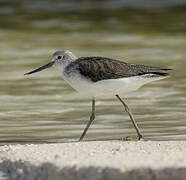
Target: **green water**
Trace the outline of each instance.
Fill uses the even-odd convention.
[[[52,53],[57,50],[66,49],[71,50],[76,56],[105,56],[122,60],[127,62],[158,66],[168,67],[174,69],[171,73],[170,78],[155,82],[147,85],[135,92],[125,95],[126,101],[131,109],[146,140],[186,140],[186,70],[186,6],[179,7],[159,8],[136,8],[117,6],[113,8],[102,3],[102,7],[97,1],[80,1],[80,4],[76,1],[38,1],[34,3],[31,1],[5,1],[0,3],[0,143],[41,142],[64,142],[77,140],[80,136],[89,118],[91,107],[91,101],[88,97],[78,94],[62,79],[58,69],[52,68],[30,76],[24,76],[23,74],[49,62]],[[109,99],[97,99],[96,104],[96,119],[86,135],[86,140],[98,140],[119,139],[126,136],[131,136],[136,139],[136,133],[128,116],[124,111],[122,106],[114,96]]]

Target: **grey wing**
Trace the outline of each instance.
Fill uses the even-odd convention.
[[[94,82],[100,81],[101,80],[112,79],[116,79],[121,78],[134,76],[146,74],[155,74],[159,76],[167,75],[167,73],[164,73],[161,71],[168,70],[170,69],[164,69],[160,68],[150,67],[142,65],[131,64],[120,61],[102,57],[87,57],[85,58],[80,58],[77,60],[79,71],[83,76],[87,77],[93,81]]]
[[[130,64],[131,67],[138,70],[141,74],[152,74],[162,76],[166,76],[170,74],[163,72],[166,71],[173,70],[168,68],[154,67],[149,66],[134,64]]]

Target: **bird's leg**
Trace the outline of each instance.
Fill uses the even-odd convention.
[[[116,97],[120,100],[124,107],[126,112],[127,112],[134,126],[134,128],[135,128],[138,135],[138,140],[142,139],[143,137],[141,133],[135,120],[133,117],[132,113],[126,103],[121,99],[119,95],[116,95]]]
[[[92,102],[92,110],[89,122],[88,123],[86,126],[86,127],[83,132],[79,140],[80,141],[82,141],[84,137],[86,134],[86,133],[90,126],[92,122],[95,118],[95,100],[93,97]]]

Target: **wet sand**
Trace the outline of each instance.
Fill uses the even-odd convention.
[[[182,141],[143,141],[137,142],[129,141],[131,142],[115,141],[95,141],[93,142],[61,143],[59,144],[38,144],[16,145],[6,145],[0,147],[0,180],[10,179],[17,180],[23,179],[26,180],[56,180],[60,179],[79,180],[114,180],[127,179],[134,180],[139,179],[146,180],[153,179],[164,180],[181,179],[186,180],[186,142]]]

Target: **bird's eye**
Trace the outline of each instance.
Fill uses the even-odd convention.
[[[58,60],[62,59],[62,56],[58,56],[57,58]]]

